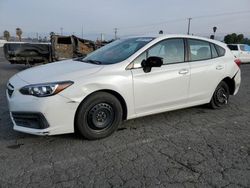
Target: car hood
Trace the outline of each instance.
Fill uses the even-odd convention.
[[[30,84],[33,84],[51,82],[60,81],[71,80],[73,81],[78,78],[81,77],[96,73],[97,72],[103,68],[103,65],[97,65],[78,61],[70,60],[67,60],[58,62],[35,67],[34,68],[30,68],[21,72],[16,75],[24,81]]]

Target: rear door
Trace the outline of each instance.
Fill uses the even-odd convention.
[[[168,109],[184,106],[186,104],[187,100],[190,72],[189,64],[185,60],[185,47],[183,39],[168,39],[158,43],[143,53],[138,57],[134,61],[134,68],[130,71],[132,71],[134,88],[134,96],[135,110],[137,114],[144,115],[164,111]],[[145,73],[141,67],[141,61],[149,57],[154,56],[162,57],[164,64],[160,67],[153,67],[150,73]]]
[[[218,46],[214,44],[210,43],[206,41],[193,39],[188,39],[189,57],[191,73],[190,79],[189,100],[188,100],[190,104],[198,104],[210,101],[211,96],[219,83],[224,77],[225,71],[225,62],[222,56],[225,52],[224,48]]]

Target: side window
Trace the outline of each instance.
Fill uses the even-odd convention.
[[[220,57],[225,55],[225,49],[217,45],[215,45],[216,51],[217,49],[218,54]]]
[[[148,57],[152,56],[156,56],[164,58],[163,59],[163,64],[179,63],[184,62],[184,43],[183,39],[169,39],[162,41],[157,44],[148,50]]]
[[[209,42],[198,40],[192,39],[188,39],[189,51],[190,62],[191,61],[195,61],[211,59],[211,51],[210,47]]]
[[[134,66],[133,64],[133,68],[140,68],[141,66],[141,62],[144,60],[146,60],[146,52],[144,52],[136,58],[133,62]]]
[[[214,58],[219,57],[214,44],[210,43],[211,44],[212,58]]]

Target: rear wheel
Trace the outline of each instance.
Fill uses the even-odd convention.
[[[83,102],[79,108],[76,119],[76,126],[79,131],[85,138],[90,139],[98,139],[106,137],[113,133],[118,127],[122,120],[122,108],[120,103],[118,99],[114,96],[108,93],[104,92],[99,92],[94,94],[89,97]]]
[[[210,102],[210,104],[211,108],[216,109],[223,107],[228,104],[229,96],[230,94],[228,84],[227,86],[226,82],[222,81],[217,87]]]

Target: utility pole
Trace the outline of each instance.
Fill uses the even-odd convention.
[[[192,23],[190,23],[192,19],[193,18],[188,18],[188,32],[187,33],[189,36],[190,32],[190,24]]]
[[[117,38],[117,36],[118,28],[114,28],[115,38],[116,40]]]
[[[104,41],[104,35],[105,34],[101,33],[101,42]]]
[[[215,25],[213,28],[214,36],[214,40],[215,38],[215,34],[217,30],[217,27]]]
[[[60,28],[61,34],[62,36],[63,34],[63,27]]]
[[[83,24],[82,27],[81,32],[81,36],[83,39]]]

